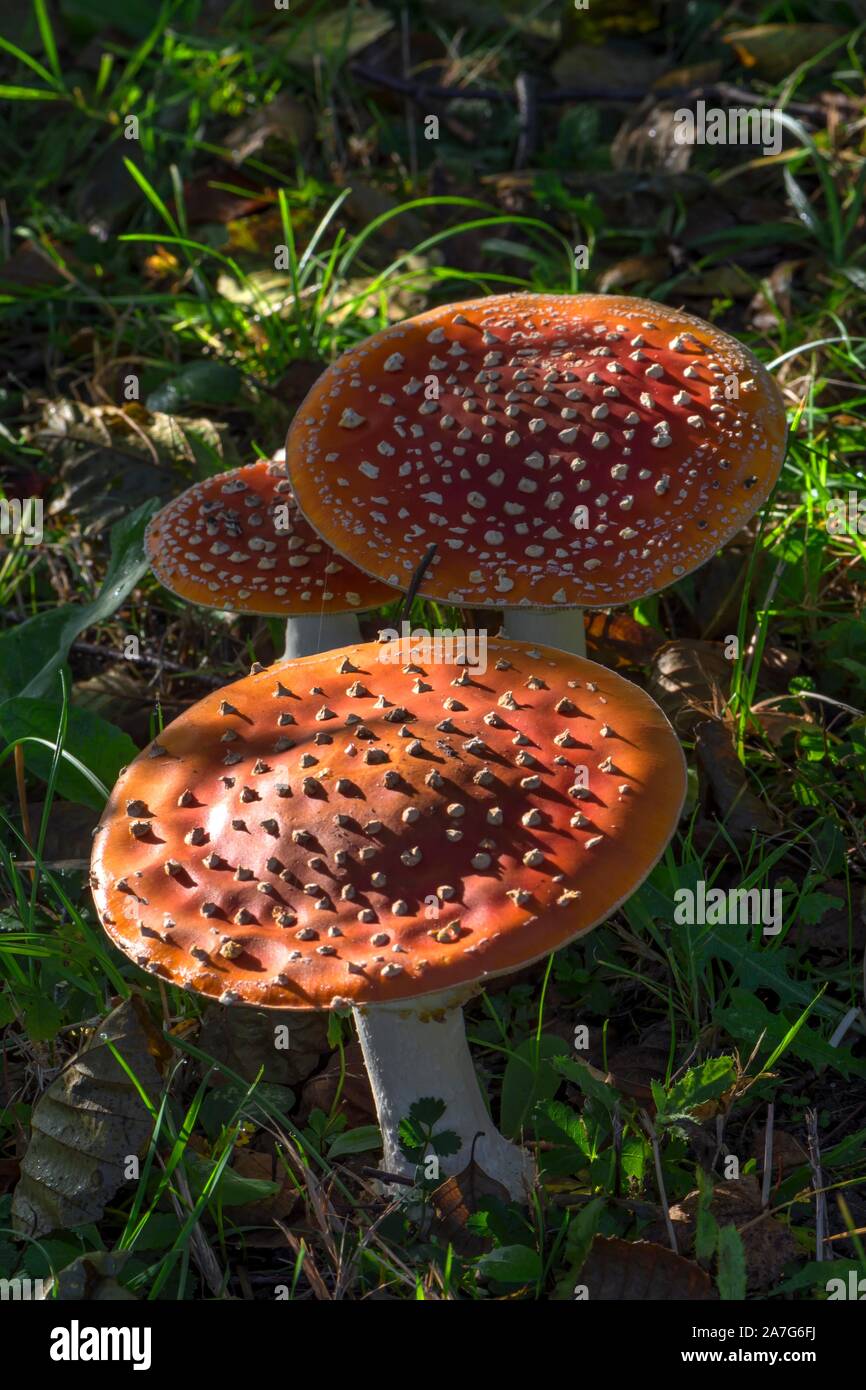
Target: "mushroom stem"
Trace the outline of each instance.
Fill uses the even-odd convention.
[[[504,616],[503,635],[531,643],[550,646],[582,657],[586,654],[583,608],[571,608],[543,611],[530,608],[508,609]]]
[[[286,622],[286,638],[283,659],[299,658],[323,652],[335,648],[354,644],[363,640],[357,615],[351,612],[336,614],[314,614],[289,617]]]
[[[467,991],[451,992],[354,1009],[354,1016],[381,1127],[384,1152],[383,1166],[386,1171],[416,1179],[416,1163],[405,1156],[398,1143],[398,1128],[414,1102],[426,1096],[441,1099],[447,1108],[433,1131],[453,1130],[461,1139],[460,1151],[445,1160],[449,1176],[459,1174],[469,1165],[474,1137],[480,1134],[474,1149],[474,1160],[487,1175],[504,1185],[511,1197],[526,1203],[535,1174],[532,1160],[527,1152],[504,1138],[495,1128],[483,1099],[467,1043],[461,1004]]]

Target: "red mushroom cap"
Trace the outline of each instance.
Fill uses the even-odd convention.
[[[195,604],[233,611],[290,616],[364,611],[393,601],[395,593],[333,552],[303,518],[292,493],[283,449],[276,456],[199,481],[165,506],[149,523],[144,543],[151,567],[162,585]]]
[[[770,375],[741,344],[698,318],[650,301],[614,296],[513,294],[447,305],[383,330],[342,355],[318,380],[295,417],[286,447],[290,473],[301,509],[319,533],[356,565],[389,584],[405,586],[432,541],[439,547],[420,592],[458,605],[506,607],[609,606],[647,597],[696,568],[740,529],[769,495],[781,467],[787,430],[782,398]]]
[[[364,644],[276,665],[208,696],[171,723],[119,778],[96,834],[91,878],[98,914],[115,944],[161,978],[228,1002],[287,1008],[327,1008],[423,995],[508,972],[547,954],[602,920],[642,882],[674,832],[685,794],[684,759],[678,742],[659,708],[639,687],[583,658],[504,639],[487,644],[487,670],[466,666],[447,653],[441,663],[407,658],[400,642]]]

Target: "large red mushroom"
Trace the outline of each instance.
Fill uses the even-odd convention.
[[[787,430],[781,394],[769,374],[740,342],[690,314],[650,301],[618,296],[518,294],[448,304],[384,329],[347,351],[322,374],[295,417],[286,446],[290,475],[301,510],[322,537],[360,569],[389,585],[407,587],[432,542],[437,548],[419,592],[467,608],[505,608],[507,633],[583,652],[582,607],[609,607],[645,598],[692,572],[741,529],[769,496],[781,467]]]
[[[413,1174],[398,1144],[398,1127],[414,1100],[430,1094],[447,1102],[443,1122],[461,1137],[454,1171],[464,1168],[477,1133],[476,1160],[516,1197],[524,1197],[533,1167],[525,1151],[503,1139],[490,1119],[468,1053],[459,1006],[486,982],[557,950],[607,917],[643,881],[675,831],[686,788],[683,753],[663,714],[644,692],[618,675],[559,650],[503,640],[491,642],[484,673],[459,663],[394,665],[381,644],[369,643],[275,665],[208,695],[166,727],[119,777],[95,835],[91,882],[99,916],[112,941],[157,978],[230,1004],[283,1009],[354,1009],[382,1128],[387,1170]]]

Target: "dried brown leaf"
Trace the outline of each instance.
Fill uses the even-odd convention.
[[[435,1228],[438,1234],[449,1241],[458,1253],[469,1256],[480,1254],[488,1248],[489,1242],[467,1229],[469,1218],[477,1211],[484,1198],[493,1197],[508,1203],[509,1195],[505,1187],[486,1173],[472,1158],[469,1164],[460,1172],[450,1177],[433,1192],[431,1200],[436,1220]]]
[[[695,1263],[661,1245],[645,1241],[631,1242],[615,1237],[596,1236],[589,1255],[578,1276],[578,1282],[586,1286],[590,1301],[705,1301],[715,1299],[717,1295],[706,1272]]]
[[[118,1278],[131,1252],[94,1251],[78,1258],[59,1272],[55,1278],[45,1281],[41,1293],[34,1296],[46,1300],[55,1298],[62,1301],[138,1301],[135,1294],[120,1284]]]
[[[605,665],[617,668],[648,665],[664,642],[663,636],[654,628],[639,623],[624,610],[609,612],[598,610],[588,610],[585,615],[585,631],[587,655]]]
[[[681,734],[692,734],[700,721],[720,714],[729,693],[733,664],[725,656],[722,644],[695,640],[679,640],[666,643],[655,651],[649,691],[662,708],[676,731]]]
[[[353,1041],[344,1048],[345,1074],[343,1078],[338,1113],[345,1116],[349,1130],[376,1122],[376,1110],[360,1044]],[[313,1109],[319,1109],[330,1114],[341,1083],[341,1061],[339,1053],[334,1053],[320,1073],[310,1078],[303,1087],[299,1115],[299,1123],[304,1123]]]
[[[812,59],[836,39],[843,38],[846,32],[843,28],[824,23],[775,23],[731,30],[721,40],[731,47],[742,65],[754,75],[770,82],[776,82],[786,78],[802,63]]]
[[[771,1288],[777,1283],[787,1262],[798,1254],[797,1244],[788,1227],[778,1218],[762,1213],[760,1188],[755,1177],[749,1174],[737,1180],[717,1183],[710,1204],[710,1211],[720,1226],[734,1225],[741,1235],[746,1259],[748,1288],[753,1291]],[[688,1253],[693,1247],[700,1194],[696,1189],[671,1208],[669,1214],[674,1223],[679,1247]]]
[[[13,1199],[12,1212],[15,1229],[35,1237],[52,1230],[73,1228],[100,1218],[108,1202],[126,1180],[125,1168],[130,1156],[142,1154],[152,1132],[152,1119],[133,1081],[111,1052],[109,1042],[123,1058],[145,1093],[156,1100],[161,1086],[160,1070],[170,1053],[142,1001],[134,995],[113,1010],[92,1036],[86,1047],[60,1072],[34,1106],[31,1121],[32,1134]]]
[[[253,1081],[261,1070],[266,1083],[291,1086],[308,1077],[318,1064],[321,1054],[327,1051],[327,1024],[325,1015],[316,1011],[258,1010],[246,1008],[234,1010],[206,1001],[199,1045],[205,1052],[237,1073],[246,1081]],[[283,1024],[288,1030],[288,1047],[275,1047],[275,1028]]]
[[[279,1183],[278,1191],[259,1200],[231,1207],[231,1215],[234,1222],[241,1225],[260,1225],[274,1218],[287,1218],[298,1204],[300,1197],[283,1164],[275,1154],[242,1148],[235,1150],[232,1159],[232,1169],[242,1177],[259,1181]]]
[[[746,772],[736,753],[729,730],[718,720],[709,719],[698,724],[695,730],[695,748],[705,813],[723,823],[728,834],[739,844],[748,844],[753,832],[769,835],[777,833],[779,827],[775,817],[751,789]]]

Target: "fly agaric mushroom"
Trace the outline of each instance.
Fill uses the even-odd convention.
[[[486,672],[456,662],[391,664],[387,647],[373,642],[276,665],[210,694],[171,723],[119,778],[96,832],[91,881],[99,916],[113,943],[157,977],[227,1003],[286,1009],[354,1009],[382,1129],[387,1169],[412,1173],[398,1146],[398,1125],[415,1099],[432,1094],[447,1102],[443,1122],[462,1139],[454,1171],[466,1166],[474,1136],[479,1166],[520,1198],[533,1169],[526,1153],[499,1136],[486,1111],[467,1047],[460,1006],[484,982],[546,956],[607,917],[645,878],[674,832],[686,790],[681,748],[661,710],[639,687],[585,659],[504,639],[489,643]]]
[[[300,515],[289,481],[284,449],[270,458],[197,482],[159,511],[147,528],[145,543],[150,566],[162,584],[183,598],[200,605],[233,611],[287,616],[285,657],[301,656],[324,647],[344,645],[361,637],[356,614],[392,601],[395,593],[335,554]]]
[[[664,305],[624,296],[519,294],[468,301],[435,309],[380,331],[345,353],[321,375],[295,417],[286,446],[290,475],[302,512],[328,543],[360,568],[389,584],[406,587],[431,541],[438,547],[419,592],[460,606],[505,608],[508,635],[584,652],[583,624],[574,607],[609,607],[645,598],[695,570],[742,528],[771,492],[782,463],[787,430],[782,398],[770,375],[739,342],[699,319]]]

